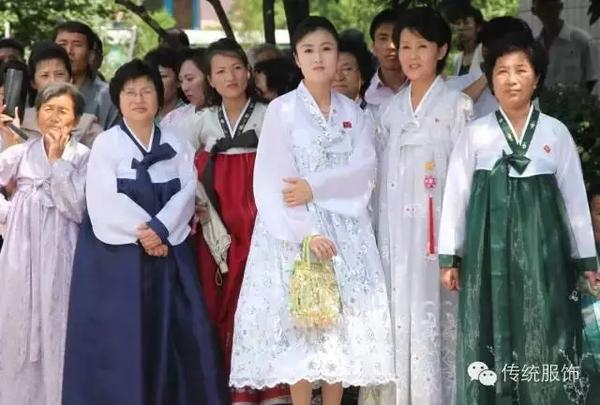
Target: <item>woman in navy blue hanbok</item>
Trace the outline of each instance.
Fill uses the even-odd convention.
[[[193,216],[196,181],[193,165],[193,152],[168,131],[162,131],[152,122],[163,100],[159,73],[138,59],[119,68],[110,85],[111,97],[124,116],[121,123],[98,136],[91,153],[88,169],[86,194],[88,214],[82,225],[75,255],[67,335],[63,396],[65,405],[226,404],[227,390],[215,341],[201,296],[194,257],[187,242],[190,230],[188,223]]]

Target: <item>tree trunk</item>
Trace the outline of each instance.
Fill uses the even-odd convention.
[[[231,39],[235,40],[235,36],[232,28],[228,18],[225,12],[220,0],[207,0],[213,7],[216,13],[220,23],[227,37]]]
[[[265,37],[265,43],[276,44],[275,31],[275,13],[274,8],[275,0],[263,0],[263,21]]]
[[[283,0],[284,7],[286,18],[288,30],[290,37],[291,38],[297,25],[304,19],[309,16],[309,0]]]

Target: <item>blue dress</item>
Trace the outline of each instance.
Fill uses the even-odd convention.
[[[154,182],[149,169],[160,162],[177,161],[177,151],[167,142],[162,143],[160,130],[155,128],[150,150],[146,151],[138,143],[124,123],[100,135],[121,138],[136,145],[144,158],[129,160],[130,167],[135,170],[134,178],[116,178],[116,194],[125,195],[152,218],[147,222],[169,247],[169,254],[165,258],[148,256],[138,243],[112,244],[106,243],[97,237],[92,205],[88,202],[89,215],[83,220],[75,254],[67,333],[63,393],[64,405],[208,404],[217,405],[228,403],[226,384],[215,339],[200,292],[194,258],[187,237],[179,244],[171,244],[167,227],[156,216],[182,189],[182,180],[176,177],[166,181]],[[119,208],[106,193],[105,210],[119,214]],[[88,170],[88,182],[96,173],[93,165]],[[88,201],[91,187],[88,183]]]

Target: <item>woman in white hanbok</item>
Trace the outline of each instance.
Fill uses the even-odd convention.
[[[27,142],[12,146],[0,154],[0,187],[16,179],[16,191],[9,203],[0,194],[0,222],[6,223],[5,240],[0,256],[0,404],[39,405],[60,405],[68,303],[72,265],[78,232],[84,209],[84,186],[89,150],[70,136],[84,110],[84,100],[75,87],[65,83],[55,83],[40,91],[36,100],[37,120],[42,137],[34,137]]]
[[[438,13],[429,8],[416,8],[402,15],[394,38],[399,48],[399,60],[411,84],[381,108],[380,122],[381,139],[388,140],[382,151],[379,174],[379,192],[376,209],[378,240],[390,295],[395,345],[396,387],[386,386],[379,394],[362,392],[362,402],[386,405],[447,405],[453,403],[456,323],[456,299],[440,287],[436,245],[436,233],[448,160],[455,140],[467,121],[472,111],[472,103],[468,97],[457,91],[450,90],[439,75],[444,66],[450,41],[450,28]]]
[[[367,115],[351,100],[331,90],[337,64],[337,33],[329,21],[321,17],[310,17],[298,26],[292,41],[295,56],[305,78],[296,90],[272,101],[265,116],[256,158],[254,189],[258,214],[235,320],[230,384],[234,386],[270,387],[280,383],[290,383],[293,404],[309,405],[311,383],[323,382],[324,405],[340,404],[343,385],[366,385],[387,383],[393,380],[393,352],[388,305],[384,279],[367,208],[375,178],[375,152],[372,143],[373,127]],[[308,235],[321,235],[311,242],[311,251],[322,260],[333,259],[342,302],[341,320],[331,329],[308,330],[296,325],[290,315],[289,284],[294,262],[299,255],[302,240]]]

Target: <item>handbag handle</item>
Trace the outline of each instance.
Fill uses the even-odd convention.
[[[310,252],[310,245],[311,241],[317,236],[311,235],[313,236],[308,236],[304,238],[302,249],[302,261],[311,263]]]

